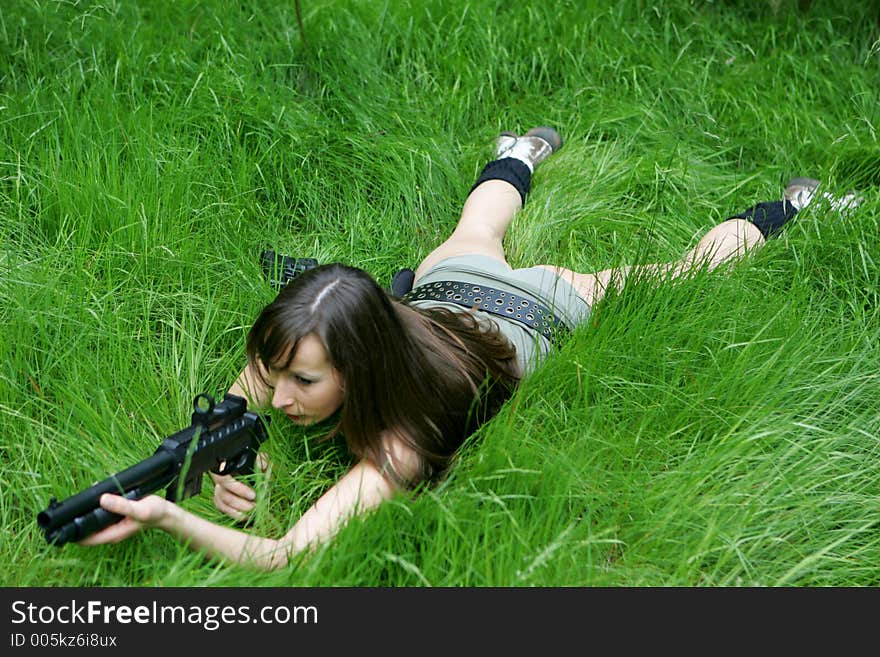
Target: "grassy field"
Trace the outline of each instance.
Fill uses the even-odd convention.
[[[0,555],[3,586],[880,586],[880,147],[880,10],[876,1],[582,1],[503,3],[482,0],[302,1],[303,34],[291,1],[81,2],[14,0],[0,11]],[[508,234],[508,257],[515,267],[550,262],[582,271],[677,258],[714,224],[758,201],[778,199],[789,176],[812,175],[834,191],[861,190],[866,201],[846,219],[819,203],[805,209],[780,237],[737,266],[670,286],[635,282],[597,306],[592,320],[522,385],[517,398],[467,445],[447,481],[417,497],[403,496],[350,523],[330,544],[282,571],[259,573],[205,559],[161,532],[146,532],[116,547],[47,546],[34,521],[37,511],[149,455],[164,437],[187,425],[196,393],[222,394],[244,364],[244,335],[260,308],[274,296],[258,264],[262,249],[361,266],[386,285],[398,267],[413,266],[453,229],[463,201],[499,130],[523,131],[537,124],[555,125],[566,141],[562,150],[537,170],[530,199]],[[317,434],[278,420],[266,449],[277,464],[271,482],[255,481],[262,492],[253,530],[278,537],[350,463],[342,442],[318,444]],[[208,483],[184,506],[219,522]]]

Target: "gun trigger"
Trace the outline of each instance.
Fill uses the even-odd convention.
[[[233,462],[226,461],[226,472],[230,474],[242,472],[246,472],[246,467],[248,463],[248,453],[245,452],[231,458]]]
[[[239,457],[236,465],[236,469],[241,470],[247,467],[250,462],[251,462],[250,453],[246,451],[242,453]]]

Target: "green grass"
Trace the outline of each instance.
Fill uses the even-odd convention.
[[[28,2],[10,3],[0,15],[0,556],[5,586],[875,586],[880,584],[880,214],[876,184],[880,183],[880,35],[878,2],[721,1],[601,2],[303,2],[304,49],[291,2]],[[551,262],[582,271],[679,257],[709,227],[755,202],[777,198],[790,175],[819,176],[831,190],[863,189],[866,202],[846,221],[818,205],[806,209],[781,237],[735,267],[665,287],[636,282],[596,307],[593,320],[524,383],[515,401],[470,441],[447,481],[416,498],[402,497],[349,524],[333,542],[281,572],[257,573],[207,560],[157,531],[113,547],[46,546],[34,518],[52,496],[63,498],[149,455],[163,437],[187,425],[195,394],[224,391],[244,364],[244,333],[272,293],[258,266],[261,249],[363,266],[386,285],[400,266],[413,266],[447,235],[497,132],[554,124],[567,142],[535,175],[532,195],[509,233],[508,258],[517,266]],[[278,537],[349,464],[343,444],[316,444],[316,434],[277,422],[271,424],[275,478],[263,487],[254,531]],[[208,486],[184,506],[221,522]]]

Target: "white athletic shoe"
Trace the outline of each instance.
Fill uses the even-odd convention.
[[[821,182],[816,179],[804,177],[797,177],[790,180],[785,189],[784,196],[797,210],[801,210],[811,203],[817,196],[828,202],[831,209],[842,214],[847,214],[863,202],[863,197],[851,192],[841,197],[835,196],[827,192],[817,192]]]
[[[498,137],[495,147],[495,159],[510,157],[518,159],[526,164],[532,173],[538,164],[562,146],[562,139],[555,129],[548,127],[537,127],[531,129],[521,136],[511,132],[504,132]]]

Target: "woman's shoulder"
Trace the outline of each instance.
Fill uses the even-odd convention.
[[[425,478],[426,463],[424,458],[415,447],[417,441],[400,429],[386,429],[381,432],[380,441],[381,458],[380,471],[397,484],[406,487],[413,485]]]

